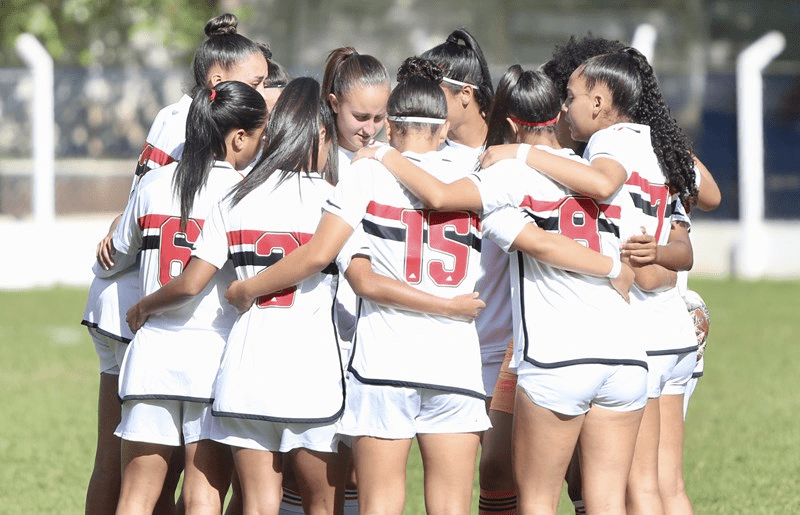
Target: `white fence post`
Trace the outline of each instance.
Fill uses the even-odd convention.
[[[762,277],[766,269],[768,246],[764,218],[764,164],[763,89],[762,72],[770,62],[782,52],[785,46],[785,37],[781,32],[771,31],[760,38],[741,52],[737,58],[737,109],[740,236],[739,244],[736,254],[736,273],[741,277],[751,279]]]
[[[55,145],[53,60],[46,50],[36,38],[29,34],[22,34],[17,38],[15,46],[17,53],[31,71],[33,87],[32,110],[32,140],[34,165],[33,188],[33,210],[34,220],[38,223],[50,223],[54,221],[55,215],[54,161]]]
[[[647,23],[642,23],[636,27],[632,39],[631,46],[640,51],[646,58],[652,67],[654,56],[655,46],[657,38],[657,30],[654,25]]]

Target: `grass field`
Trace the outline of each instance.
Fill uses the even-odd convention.
[[[698,514],[800,514],[800,347],[800,282],[750,282],[697,280],[691,284],[705,298],[712,312],[712,325],[706,370],[690,407],[687,425],[685,474],[688,492]],[[96,355],[84,328],[79,325],[86,296],[86,290],[60,288],[21,292],[0,292],[0,514],[81,514],[94,453],[98,375]],[[416,453],[409,464],[407,514],[425,513],[421,493],[421,466]],[[562,502],[560,513],[571,513],[567,502]]]

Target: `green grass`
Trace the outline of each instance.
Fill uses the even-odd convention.
[[[800,514],[800,373],[800,282],[751,282],[696,280],[691,284],[706,300],[711,309],[712,323],[706,372],[694,396],[687,421],[685,475],[688,493],[698,514]],[[87,291],[80,289],[57,288],[19,292],[0,292],[0,514],[81,514],[94,453],[98,375],[96,355],[84,328],[79,325]],[[421,466],[415,446],[409,466],[406,514],[424,513],[421,489]],[[560,514],[572,513],[566,499],[560,507]]]

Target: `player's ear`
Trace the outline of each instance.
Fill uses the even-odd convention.
[[[510,128],[511,133],[513,136],[513,141],[517,141],[519,129],[518,125],[509,117],[507,117],[506,120]]]
[[[331,107],[334,112],[334,113],[338,114],[339,107],[339,103],[338,99],[335,94],[331,93],[328,96],[329,101],[331,105]]]
[[[449,122],[445,121],[440,127],[438,134],[438,145],[441,146],[445,141],[447,137],[447,135],[449,131]]]
[[[384,125],[386,137],[387,142],[391,142],[392,134],[391,124],[387,121]]]
[[[242,129],[237,129],[232,136],[232,147],[235,152],[239,152],[243,150],[245,146],[246,140],[248,135],[246,131]]]

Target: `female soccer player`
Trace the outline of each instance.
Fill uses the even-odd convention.
[[[133,336],[124,322],[124,313],[139,298],[138,271],[133,267],[126,273],[119,272],[112,280],[103,278],[109,268],[115,267],[111,239],[118,222],[117,216],[108,233],[98,245],[95,274],[82,324],[88,327],[100,359],[101,375],[98,408],[98,439],[94,469],[87,491],[86,504],[88,514],[113,514],[119,496],[120,470],[120,441],[112,434],[120,419],[120,405],[117,397],[119,365],[128,343]],[[266,61],[261,46],[236,33],[236,17],[227,13],[211,20],[205,25],[206,40],[195,55],[193,92],[224,80],[238,80],[249,84],[259,92],[263,91],[263,80],[267,73]],[[138,163],[134,183],[147,171],[180,159],[184,146],[186,118],[192,97],[185,94],[178,102],[161,110],[152,125]],[[174,491],[178,483],[180,468],[171,471],[165,486],[164,494],[157,507],[157,513],[172,513],[174,509]]]
[[[668,113],[651,68],[644,57],[633,48],[620,51],[590,59],[571,75],[564,110],[574,140],[589,142],[584,156],[592,162],[590,167],[558,161],[536,149],[527,152],[528,163],[565,185],[597,199],[623,196],[624,205],[621,228],[623,241],[650,237],[641,234],[642,228],[662,246],[671,238],[670,251],[663,251],[660,262],[671,270],[656,265],[636,266],[638,287],[635,291],[633,305],[638,319],[644,322],[643,329],[655,335],[648,342],[649,383],[648,392],[650,398],[642,422],[628,488],[628,503],[630,511],[654,510],[661,513],[657,466],[660,420],[658,399],[668,382],[678,390],[684,387],[690,373],[690,356],[696,348],[691,327],[683,313],[685,309],[674,288],[674,270],[688,269],[693,259],[686,229],[670,222],[673,213],[697,196],[694,180],[694,161],[688,141]]]
[[[197,297],[177,310],[152,317],[146,325],[132,324],[131,329],[137,331],[121,365],[119,395],[123,404],[121,421],[116,433],[122,440],[122,483],[118,513],[151,513],[162,486],[171,454],[176,447],[185,446],[183,497],[187,513],[219,513],[230,481],[232,464],[229,449],[210,440],[212,388],[227,336],[236,314],[220,297],[221,290],[234,277],[230,268],[221,272]],[[231,81],[198,92],[189,109],[184,152],[181,162],[149,172],[139,183],[113,238],[113,243],[118,255],[134,260],[139,251],[141,290],[147,295],[178,276],[191,256],[191,249],[214,203],[243,177],[242,172],[260,151],[267,114],[263,97],[245,83]]]

